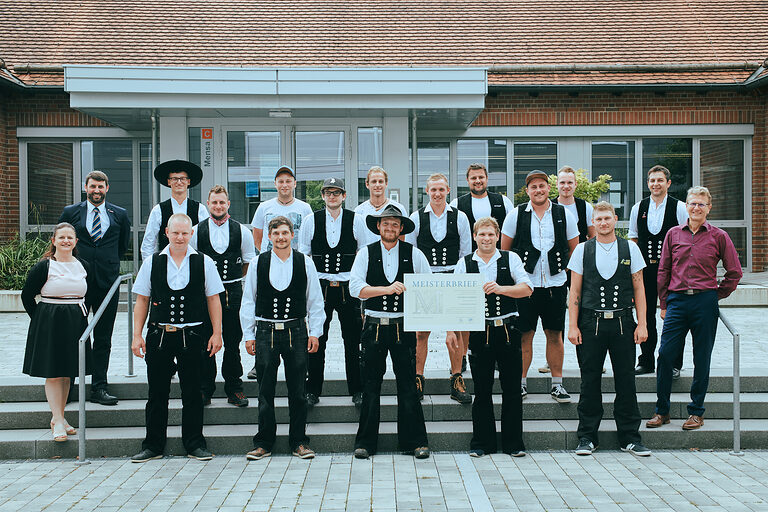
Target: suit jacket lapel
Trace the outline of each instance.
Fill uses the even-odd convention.
[[[90,231],[87,225],[87,217],[88,211],[87,207],[88,201],[82,201],[80,209],[80,224],[89,235],[90,237]]]

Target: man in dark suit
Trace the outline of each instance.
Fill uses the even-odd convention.
[[[104,200],[109,189],[108,178],[102,171],[92,171],[86,176],[84,188],[87,195],[86,201],[65,207],[58,222],[68,222],[76,228],[79,256],[90,264],[90,268],[94,275],[93,285],[88,288],[88,302],[95,311],[101,304],[114,281],[120,274],[120,261],[130,244],[130,223],[126,210]],[[90,401],[104,405],[117,405],[118,399],[107,392],[107,373],[111,348],[111,340],[118,304],[118,294],[114,294],[93,332],[93,344],[92,359],[93,365]]]

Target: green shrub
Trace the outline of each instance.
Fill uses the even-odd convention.
[[[32,237],[26,240],[22,240],[17,233],[13,239],[0,245],[0,289],[20,290],[24,285],[29,269],[40,260],[48,246],[49,240],[45,237]]]
[[[609,190],[609,181],[613,178],[609,175],[605,174],[598,176],[596,181],[590,182],[585,169],[578,169],[576,172],[576,187],[574,192],[574,196],[594,204],[599,199],[601,195]],[[557,174],[549,175],[548,179],[550,186],[550,199],[554,199],[558,196],[557,181]],[[514,202],[516,205],[529,200],[524,186],[514,195]]]

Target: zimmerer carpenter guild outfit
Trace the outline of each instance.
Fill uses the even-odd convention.
[[[497,438],[492,399],[494,376],[494,368],[498,365],[502,394],[501,426],[502,430],[502,451],[509,454],[526,450],[522,438],[522,399],[519,388],[522,371],[521,332],[514,327],[518,316],[516,299],[505,295],[485,294],[485,329],[481,331],[471,331],[469,335],[469,362],[473,378],[475,395],[472,407],[473,434],[469,448],[481,450],[486,453],[495,453],[497,449]],[[458,274],[471,273],[484,275],[485,282],[495,282],[502,287],[523,283],[534,289],[519,257],[513,252],[496,250],[487,264],[476,252],[459,260],[454,272]]]
[[[78,340],[87,327],[85,296],[89,285],[88,264],[76,259],[70,262],[60,262],[55,260],[43,259],[31,268],[21,294],[22,303],[30,318],[23,369],[23,373],[31,376],[49,378],[68,377],[73,378],[78,375]],[[87,369],[90,365],[90,344],[86,343]],[[42,300],[37,304],[35,298],[39,294]]]
[[[512,202],[507,196],[495,192],[487,191],[487,195],[481,198],[475,197],[470,193],[461,196],[451,201],[450,205],[465,213],[469,222],[470,230],[472,230],[477,219],[485,217],[493,217],[501,228],[507,214],[515,208]],[[477,249],[477,243],[472,238],[471,247],[473,251]],[[500,247],[500,239],[497,243],[497,248]]]
[[[638,366],[651,373],[655,367],[655,353],[658,337],[656,326],[656,307],[658,296],[657,283],[659,264],[661,258],[663,245],[666,235],[670,229],[678,225],[687,223],[688,215],[683,202],[666,195],[663,201],[658,205],[649,196],[634,205],[630,214],[628,237],[637,239],[638,244],[646,264],[643,274],[646,300],[646,315],[648,331],[648,340],[640,345],[641,353],[638,359]],[[681,369],[683,362],[683,347],[681,346],[673,364],[675,368]]]
[[[251,231],[228,216],[221,223],[212,218],[200,222],[190,241],[190,246],[202,253],[210,256],[216,265],[217,270],[224,286],[224,291],[220,295],[222,307],[222,330],[223,346],[222,375],[225,381],[224,388],[227,397],[232,398],[238,393],[242,393],[243,387],[241,378],[243,373],[240,354],[240,342],[242,338],[242,332],[239,315],[243,290],[243,265],[251,262],[256,256]],[[203,361],[202,391],[209,400],[215,390],[215,379],[217,371],[215,357],[209,357]]]
[[[160,454],[164,451],[167,436],[168,402],[172,372],[177,368],[179,377],[182,399],[182,440],[185,450],[190,453],[197,448],[207,448],[203,433],[203,404],[200,390],[201,382],[200,370],[203,357],[208,357],[207,347],[211,334],[208,322],[207,298],[225,291],[213,260],[189,247],[181,265],[177,266],[167,247],[142,263],[133,288],[133,292],[150,298],[150,308],[146,342],[145,360],[147,365],[148,397],[146,408],[146,424],[147,434],[141,448]]]
[[[325,320],[317,352],[309,354],[308,361],[307,393],[317,397],[321,397],[324,380],[325,353],[329,329],[334,310],[338,314],[345,354],[345,363],[348,392],[353,397],[362,391],[360,376],[360,339],[362,328],[359,299],[350,295],[349,284],[350,272],[357,251],[364,246],[368,231],[362,217],[347,209],[343,209],[335,220],[327,209],[323,208],[304,218],[302,229],[300,234],[299,251],[305,254],[310,255],[317,269],[325,305]]]
[[[578,326],[582,336],[581,353],[581,388],[578,406],[579,422],[577,434],[579,439],[587,438],[594,446],[598,445],[598,429],[603,416],[601,381],[606,352],[610,354],[615,384],[614,414],[620,446],[624,447],[631,443],[640,444],[639,428],[641,419],[637,403],[634,368],[635,343],[634,338],[636,323],[633,316],[634,292],[632,275],[645,267],[641,252],[635,243],[619,237],[612,243],[601,243],[595,238],[578,245],[571,257],[568,267],[571,271],[583,276],[579,307]]]
[[[271,452],[275,441],[277,428],[275,416],[274,401],[278,366],[283,359],[288,395],[290,421],[289,428],[289,447],[293,451],[301,445],[307,445],[309,440],[305,433],[307,412],[305,390],[307,368],[308,336],[320,337],[325,316],[321,288],[312,259],[293,249],[285,262],[271,250],[262,253],[252,262],[246,277],[240,316],[244,340],[255,340],[256,364],[259,386],[259,431],[253,438],[254,447]]]
[[[365,299],[365,318],[361,342],[361,374],[363,381],[363,399],[358,430],[355,441],[355,449],[363,448],[373,455],[377,449],[380,415],[380,400],[382,380],[386,370],[386,357],[389,352],[396,380],[398,403],[398,443],[401,450],[408,451],[427,446],[427,436],[422,407],[417,395],[415,365],[416,333],[403,331],[403,294],[392,294]],[[429,264],[423,253],[409,243],[399,241],[388,251],[381,242],[372,243],[358,252],[351,271],[350,290],[352,295],[359,298],[362,289],[366,287],[388,286],[396,281],[403,282],[403,275],[410,273],[431,273]],[[400,211],[393,206],[388,206],[377,216],[367,216],[366,221],[369,228],[376,233],[376,219],[388,216],[400,217]],[[401,217],[403,223],[410,223],[407,217]]]

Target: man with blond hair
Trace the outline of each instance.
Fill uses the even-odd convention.
[[[642,445],[639,430],[641,418],[637,401],[634,372],[635,344],[643,343],[647,338],[642,270],[645,265],[640,251],[635,243],[615,236],[616,217],[614,207],[609,203],[604,201],[596,204],[593,211],[593,222],[598,236],[579,244],[571,256],[568,267],[572,271],[569,299],[569,321],[568,338],[581,352],[581,387],[578,407],[579,423],[577,433],[579,440],[576,455],[591,455],[599,444],[598,433],[603,414],[601,386],[602,370],[606,355],[610,354],[615,384],[614,417],[621,449],[638,456],[648,456],[652,452]],[[633,303],[637,309],[637,323],[632,315]]]
[[[425,188],[430,200],[428,204],[412,214],[410,218],[416,228],[406,236],[406,241],[417,247],[426,256],[433,273],[452,273],[458,260],[471,253],[471,228],[465,213],[447,204],[447,198],[450,192],[447,176],[437,173],[429,176]],[[463,350],[456,337],[446,337],[446,343],[450,357],[451,373],[450,383],[451,389],[451,398],[463,404],[471,403],[471,396],[467,391],[462,375],[462,364]],[[417,337],[416,364],[417,378],[417,387],[420,397],[423,396],[425,380],[423,375],[427,353],[429,332],[418,332]]]
[[[706,187],[696,186],[688,190],[686,201],[688,220],[685,224],[671,228],[665,237],[658,272],[658,286],[661,315],[664,320],[657,365],[657,400],[654,416],[645,424],[649,428],[657,428],[669,422],[671,384],[675,361],[682,349],[688,331],[692,333],[694,370],[690,393],[691,401],[687,407],[689,417],[682,425],[682,430],[694,430],[703,426],[704,401],[708,386],[711,356],[719,317],[718,301],[727,297],[735,290],[742,276],[741,264],[732,241],[726,232],[708,223],[707,218],[712,208],[711,194]],[[726,273],[718,284],[717,268],[721,261]]]
[[[365,185],[370,194],[370,198],[357,206],[354,211],[364,219],[371,215],[376,215],[389,205],[395,206],[404,216],[408,216],[408,212],[406,207],[400,203],[389,198],[387,194],[388,178],[388,172],[379,166],[372,166],[368,172],[365,181]],[[379,241],[381,237],[372,231],[368,230],[365,245]]]
[[[517,312],[517,299],[531,295],[533,286],[518,255],[508,251],[499,251],[496,246],[501,233],[497,220],[492,217],[482,217],[473,225],[473,236],[478,248],[475,252],[459,260],[454,271],[455,274],[473,273],[482,275],[484,280],[483,289],[485,296],[485,329],[469,333],[470,354],[469,359],[475,387],[475,395],[472,407],[473,433],[470,445],[470,456],[477,457],[496,452],[497,438],[492,399],[494,376],[494,368],[498,367],[502,396],[501,430],[502,451],[514,457],[525,456],[525,449],[522,437],[522,399],[517,387],[521,377],[522,365],[520,331],[516,328]]]

